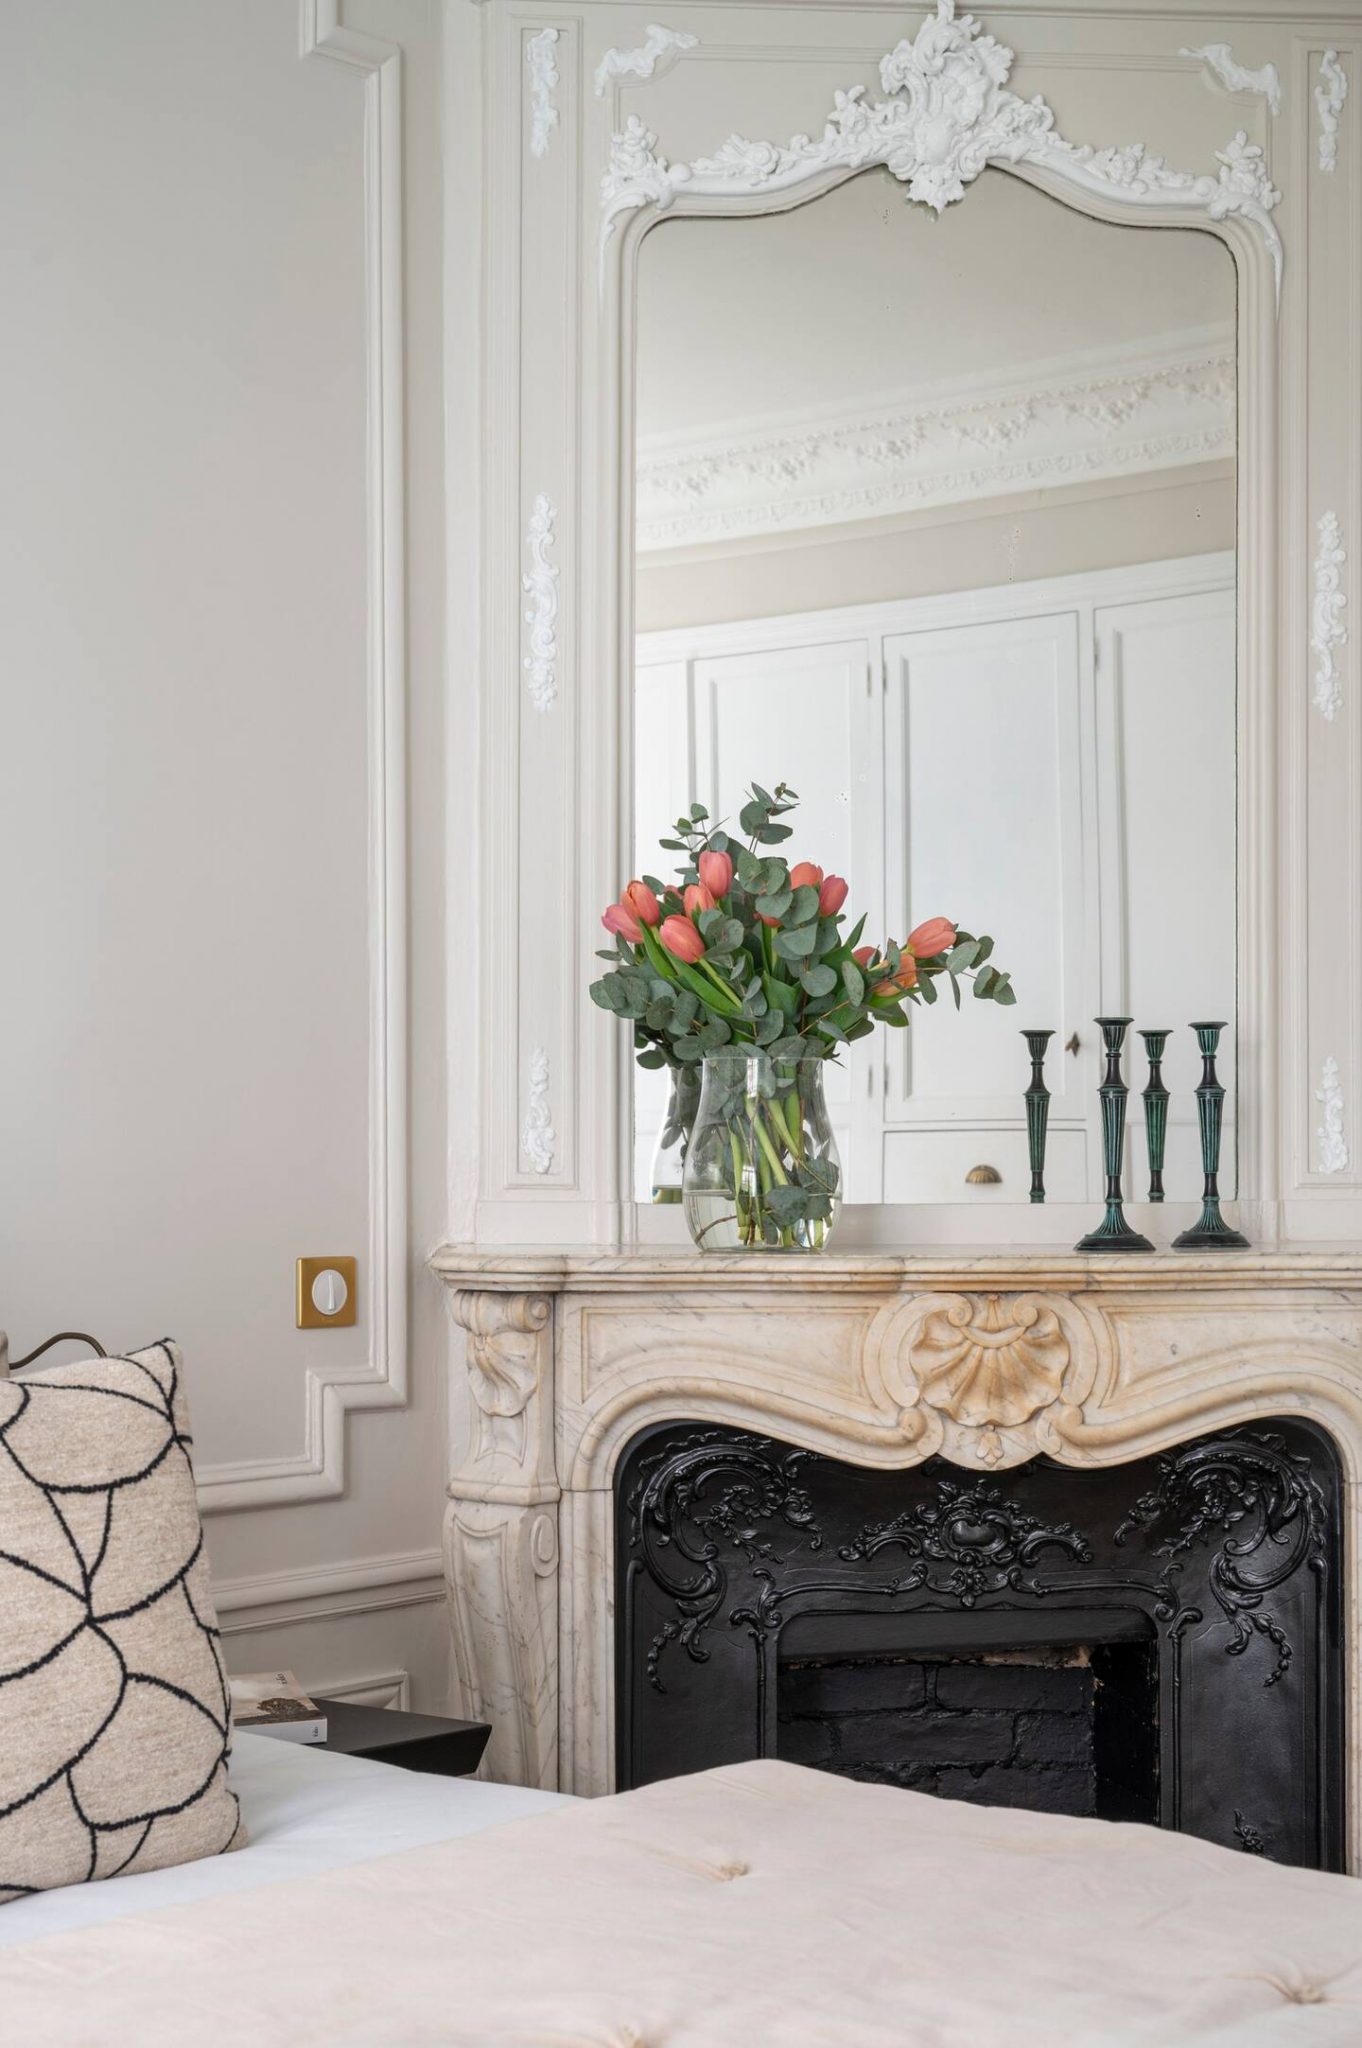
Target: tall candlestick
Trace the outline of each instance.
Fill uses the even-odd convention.
[[[1128,1090],[1121,1071],[1122,1047],[1131,1018],[1095,1018],[1101,1030],[1107,1062],[1104,1078],[1099,1088],[1106,1181],[1104,1218],[1098,1228],[1080,1240],[1074,1249],[1083,1252],[1153,1252],[1153,1243],[1128,1225],[1123,1213],[1121,1180]]]
[[[1149,1175],[1148,1201],[1161,1204],[1165,1199],[1163,1173],[1169,1093],[1162,1081],[1161,1067],[1169,1032],[1164,1030],[1141,1029],[1139,1034],[1144,1042],[1149,1065],[1149,1077],[1142,1094],[1144,1109]]]
[[[1195,1023],[1190,1027],[1195,1032],[1203,1061],[1202,1079],[1196,1091],[1204,1178],[1202,1216],[1197,1224],[1179,1235],[1173,1242],[1174,1249],[1221,1250],[1248,1248],[1248,1239],[1225,1223],[1220,1208],[1218,1174],[1225,1089],[1217,1077],[1217,1054],[1219,1039],[1225,1025],[1223,1021]]]
[[[1031,1184],[1029,1198],[1032,1204],[1045,1202],[1044,1168],[1050,1094],[1043,1077],[1043,1065],[1049,1040],[1054,1034],[1052,1030],[1024,1030],[1022,1034],[1026,1042],[1032,1065],[1031,1080],[1025,1094]]]

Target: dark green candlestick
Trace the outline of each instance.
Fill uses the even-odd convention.
[[[1204,1178],[1202,1215],[1198,1223],[1173,1240],[1174,1249],[1232,1250],[1248,1247],[1248,1239],[1225,1223],[1221,1213],[1218,1180],[1225,1089],[1218,1079],[1216,1059],[1220,1035],[1226,1025],[1222,1022],[1205,1022],[1192,1024],[1203,1059],[1202,1079],[1196,1091]]]
[[[1097,1229],[1080,1240],[1074,1249],[1081,1252],[1153,1252],[1154,1245],[1128,1225],[1123,1213],[1121,1178],[1128,1090],[1121,1073],[1121,1058],[1125,1034],[1131,1018],[1095,1018],[1102,1032],[1107,1061],[1105,1076],[1099,1088],[1106,1179],[1104,1219]]]
[[[1161,1079],[1161,1067],[1169,1032],[1165,1030],[1141,1029],[1139,1034],[1144,1042],[1149,1066],[1149,1079],[1142,1093],[1144,1109],[1149,1173],[1148,1201],[1161,1204],[1165,1199],[1163,1176],[1169,1093]]]
[[[1026,1042],[1032,1065],[1031,1081],[1025,1093],[1031,1184],[1029,1199],[1032,1204],[1045,1202],[1044,1167],[1050,1093],[1043,1079],[1043,1064],[1049,1040],[1054,1034],[1052,1030],[1026,1030],[1021,1033]]]

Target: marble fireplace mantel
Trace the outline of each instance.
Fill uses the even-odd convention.
[[[670,1419],[725,1423],[868,1466],[898,1469],[938,1454],[973,1472],[999,1472],[1039,1453],[1080,1468],[1130,1461],[1213,1430],[1285,1413],[1311,1418],[1337,1442],[1346,1487],[1345,1596],[1347,1619],[1350,1867],[1362,1866],[1362,1771],[1359,1766],[1359,1553],[1362,1459],[1362,1250],[1335,1246],[1232,1254],[1079,1257],[1066,1251],[952,1249],[822,1256],[443,1247],[431,1259],[466,1338],[467,1402],[454,1401],[445,1551],[456,1660],[465,1708],[494,1722],[489,1769],[498,1778],[592,1794],[610,1789],[613,1771],[613,1472],[623,1448],[641,1429]]]

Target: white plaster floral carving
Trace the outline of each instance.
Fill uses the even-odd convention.
[[[1332,1175],[1345,1171],[1350,1162],[1344,1123],[1344,1106],[1338,1062],[1331,1056],[1323,1062],[1320,1087],[1315,1092],[1315,1098],[1322,1108],[1322,1121],[1316,1132],[1318,1146],[1319,1172],[1323,1175]]]
[[[1182,48],[1179,54],[1186,58],[1202,60],[1227,90],[1258,93],[1267,100],[1271,112],[1275,117],[1281,113],[1282,95],[1280,76],[1274,64],[1268,62],[1256,70],[1245,67],[1234,58],[1230,45],[1223,43],[1212,43],[1196,48]]]
[[[1014,55],[968,16],[956,19],[954,0],[937,0],[937,13],[925,20],[913,41],[902,40],[880,63],[881,86],[889,98],[869,102],[860,86],[837,92],[821,136],[798,135],[784,145],[733,135],[711,156],[674,164],[657,151],[657,136],[634,115],[614,138],[602,185],[601,251],[624,213],[649,203],[665,211],[682,191],[699,196],[766,193],[790,189],[830,171],[853,172],[881,164],[907,187],[908,196],[941,212],[991,163],[1035,163],[1078,188],[1110,200],[1180,207],[1217,221],[1236,214],[1254,223],[1269,249],[1280,289],[1281,241],[1270,215],[1281,197],[1268,176],[1263,150],[1240,130],[1218,154],[1216,175],[1177,172],[1141,144],[1101,150],[1071,143],[1055,132],[1055,114],[1039,95],[1026,102],[1006,87]]]
[[[548,1093],[550,1073],[547,1051],[537,1047],[532,1053],[529,1066],[527,1107],[521,1136],[523,1148],[537,1174],[544,1175],[552,1169],[557,1136],[553,1125]]]
[[[540,493],[535,498],[527,531],[527,547],[531,566],[522,579],[522,588],[531,601],[523,615],[529,631],[529,652],[522,660],[534,709],[546,714],[552,707],[557,697],[557,653],[556,624],[559,601],[559,567],[548,557],[555,538],[555,509],[547,495]]]
[[[1015,1426],[1027,1421],[1058,1397],[1070,1356],[1068,1342],[1053,1310],[1033,1297],[1016,1297],[1006,1301],[991,1293],[981,1301],[965,1296],[925,1316],[909,1346],[909,1362],[926,1402],[966,1427]]]
[[[644,549],[775,532],[994,495],[1013,486],[1117,476],[1233,455],[1235,444],[1235,364],[1232,335],[1207,329],[1197,345],[1181,345],[1137,359],[1125,348],[1078,367],[1068,358],[1004,384],[953,386],[937,399],[924,389],[843,415],[780,415],[698,437],[668,436],[638,444],[637,539]]]
[[[1336,50],[1330,49],[1323,53],[1320,68],[1321,81],[1314,90],[1320,125],[1318,144],[1318,166],[1323,173],[1332,173],[1336,166],[1340,117],[1349,90],[1346,72]]]
[[[674,62],[686,51],[697,47],[699,38],[690,32],[673,30],[657,23],[647,26],[645,44],[630,50],[612,48],[606,51],[595,73],[595,95],[602,98],[612,82],[630,78],[647,81]]]
[[[1317,548],[1313,568],[1314,589],[1311,618],[1311,646],[1317,660],[1312,703],[1327,721],[1333,722],[1342,707],[1341,678],[1336,651],[1349,637],[1342,619],[1347,599],[1342,587],[1341,572],[1346,560],[1338,517],[1330,510],[1321,516],[1317,529]]]
[[[530,148],[534,157],[541,158],[547,154],[552,134],[559,124],[559,113],[553,97],[560,80],[555,55],[560,31],[554,27],[547,27],[528,38],[526,45],[526,61],[530,76],[531,118]]]

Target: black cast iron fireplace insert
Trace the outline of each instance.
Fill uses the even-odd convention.
[[[733,1428],[671,1423],[648,1430],[627,1449],[615,1478],[617,1781],[620,1787],[764,1755],[948,1796],[1156,1823],[1275,1860],[1331,1870],[1343,1868],[1343,1670],[1339,1464],[1331,1442],[1311,1424],[1283,1418],[1200,1438],[1165,1454],[1091,1472],[1040,1458],[989,1478],[936,1458],[910,1470],[875,1472]]]

